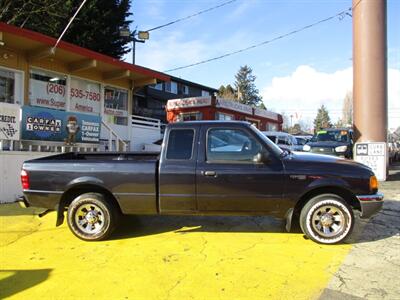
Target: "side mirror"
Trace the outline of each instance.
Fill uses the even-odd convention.
[[[260,152],[256,154],[253,159],[253,162],[257,164],[263,164],[269,162],[270,158],[269,160],[269,155],[265,152]]]

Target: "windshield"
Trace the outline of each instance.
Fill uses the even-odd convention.
[[[284,152],[275,144],[258,129],[253,125],[251,125],[250,128],[256,133],[258,137],[266,143],[271,150],[273,152],[277,155],[279,156]]]
[[[305,145],[306,144],[306,140],[304,138],[296,137],[297,143],[299,145]]]
[[[333,142],[344,142],[344,143],[349,141],[348,135],[348,131],[346,130],[333,130],[331,131],[320,131],[316,133],[318,134],[314,136],[311,141],[314,142],[332,141]]]

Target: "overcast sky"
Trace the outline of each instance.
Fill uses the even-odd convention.
[[[240,67],[247,64],[257,77],[256,83],[267,108],[294,116],[293,122],[298,118],[310,123],[314,118],[318,107],[322,104],[326,105],[334,122],[340,116],[343,99],[352,86],[352,21],[350,16],[343,18],[337,18],[291,36],[257,48],[209,63],[169,73],[169,74],[209,86],[217,88],[222,84],[233,83],[235,74]],[[150,39],[144,44],[136,44],[136,64],[162,71],[182,66],[221,55],[265,41],[333,15],[350,7],[352,0],[237,0],[229,5],[161,29],[150,32]],[[145,30],[217,5],[226,1],[194,0],[134,0],[132,4],[133,20],[132,29]],[[388,0],[388,52],[389,96],[389,127],[400,127],[400,0]],[[131,62],[131,53],[124,58]]]

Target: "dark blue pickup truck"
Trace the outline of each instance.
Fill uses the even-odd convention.
[[[68,224],[72,232],[82,240],[99,240],[107,238],[117,226],[121,214],[156,215],[268,215],[286,219],[287,230],[299,225],[304,233],[311,239],[319,243],[330,244],[341,242],[351,233],[355,221],[353,210],[358,210],[365,219],[381,209],[384,197],[378,193],[378,183],[371,169],[354,161],[323,155],[283,151],[253,126],[246,122],[235,122],[203,121],[171,124],[167,126],[161,152],[148,154],[128,153],[67,153],[24,162],[21,177],[24,195],[21,200],[24,204],[58,211],[57,225],[62,224],[66,209]]]

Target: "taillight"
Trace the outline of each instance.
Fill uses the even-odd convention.
[[[21,179],[22,187],[25,191],[26,190],[30,188],[29,183],[29,178],[28,174],[25,170],[21,170]]]

